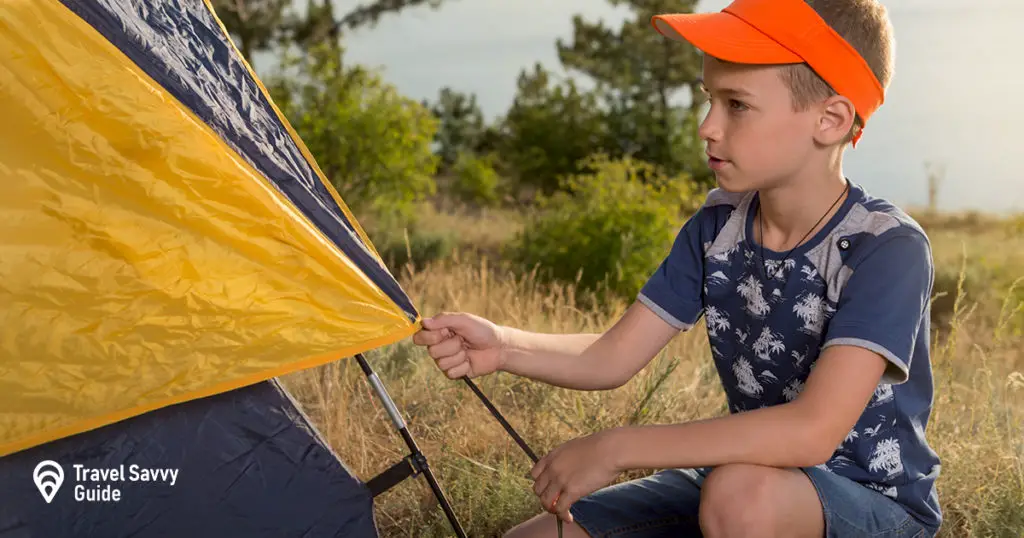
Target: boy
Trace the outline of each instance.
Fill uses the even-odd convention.
[[[667,37],[690,43],[704,52],[703,81],[711,107],[699,130],[719,186],[680,231],[670,252],[620,320],[602,335],[548,335],[499,326],[471,314],[443,314],[427,320],[413,341],[425,347],[449,377],[478,376],[500,370],[568,388],[594,391],[622,386],[677,334],[705,318],[713,357],[731,409],[724,417],[673,425],[618,428],[571,441],[548,453],[533,469],[534,489],[547,511],[511,530],[510,537],[555,536],[554,517],[565,519],[565,536],[687,537],[909,537],[934,536],[942,522],[935,483],[941,465],[924,437],[932,402],[933,386],[929,353],[929,305],[933,275],[929,240],[915,221],[882,199],[874,198],[844,176],[841,161],[847,143],[856,144],[870,116],[880,106],[893,69],[891,27],[884,8],[874,0],[738,0],[720,13],[657,16],[652,24]],[[610,486],[622,470],[667,469],[647,478]]]

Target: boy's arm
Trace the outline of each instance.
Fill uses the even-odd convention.
[[[703,246],[713,225],[712,216],[699,209],[683,226],[677,235],[669,253],[641,289],[637,299],[607,332],[595,338],[589,346],[578,352],[572,347],[584,343],[584,337],[575,334],[569,339],[565,336],[538,335],[513,331],[503,370],[563,387],[581,390],[611,389],[622,385],[639,371],[678,333],[692,328],[703,312]]]
[[[640,303],[634,303],[608,331],[599,335],[582,334],[560,335],[533,333],[505,327],[505,338],[501,370],[561,387],[579,390],[599,390],[616,388],[625,383],[651,360],[679,331]]]
[[[610,451],[617,459],[614,466],[622,470],[715,466],[734,463],[744,463],[778,467],[805,467],[826,462],[856,422],[871,398],[886,367],[886,360],[874,352],[859,347],[833,346],[823,352],[799,396],[789,403],[711,419],[682,424],[659,426],[625,427],[609,432]]]

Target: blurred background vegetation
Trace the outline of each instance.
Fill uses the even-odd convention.
[[[451,254],[455,248],[478,252],[483,245],[468,243],[459,231],[426,224],[423,219],[430,211],[514,213],[523,219],[520,233],[489,253],[549,280],[572,281],[591,291],[632,294],[673,239],[675,231],[713,184],[696,131],[701,102],[697,88],[700,66],[697,53],[672,46],[649,27],[650,16],[658,12],[694,10],[694,0],[640,0],[611,2],[628,6],[635,16],[617,29],[575,17],[572,38],[554,44],[563,67],[592,81],[585,91],[571,78],[560,78],[538,63],[518,74],[515,97],[506,113],[487,123],[474,97],[445,87],[433,102],[417,102],[404,96],[372,69],[345,61],[345,32],[374,25],[379,19],[413,7],[443,8],[441,0],[377,0],[341,13],[331,0],[214,0],[214,6],[242,53],[250,60],[256,54],[272,52],[277,61],[261,75],[278,106],[297,130],[325,174],[373,236],[374,243],[392,266],[419,265]],[[678,92],[698,97],[685,105],[675,104]]]
[[[703,146],[696,133],[702,105],[696,86],[700,68],[698,56],[659,37],[648,25],[653,13],[694,11],[696,0],[606,0],[633,13],[617,28],[575,16],[571,38],[553,43],[562,68],[589,81],[586,88],[538,63],[518,73],[515,97],[505,113],[487,122],[475,96],[445,87],[432,102],[407,98],[373,69],[345,60],[345,34],[410,8],[444,9],[443,0],[372,0],[343,12],[330,0],[212,0],[242,55],[271,54],[278,60],[259,75],[322,169],[369,233],[377,249],[426,316],[441,310],[469,310],[501,323],[544,332],[590,332],[607,328],[666,254],[678,229],[715,182],[702,160]],[[1024,217],[939,213],[934,206],[912,210],[934,241],[937,272],[932,318],[937,386],[936,408],[929,431],[945,461],[940,492],[948,520],[942,536],[1024,536],[1024,351]],[[530,465],[467,393],[441,376],[420,351],[403,342],[372,354],[384,377],[473,536],[496,536],[539,509],[523,476]],[[604,394],[573,393],[498,374],[480,382],[538,449],[549,449],[573,437],[620,424],[689,420],[725,411],[701,330],[682,335],[628,386]],[[335,448],[362,478],[372,476],[405,454],[357,370],[342,362],[288,378]],[[450,532],[423,484],[397,488],[378,499],[380,524],[384,536],[443,536]],[[931,173],[932,201],[942,174]]]

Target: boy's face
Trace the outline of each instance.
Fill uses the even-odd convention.
[[[710,108],[698,132],[705,142],[710,167],[715,173],[719,186],[727,191],[740,192],[775,186],[798,173],[807,162],[814,147],[814,132],[819,116],[814,107],[799,112],[795,110],[790,91],[780,76],[782,66],[751,65],[727,63],[706,55],[703,68],[704,87],[709,99]]]

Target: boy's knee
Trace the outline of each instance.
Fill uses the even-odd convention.
[[[762,466],[742,464],[731,464],[717,468],[710,473],[703,483],[699,514],[700,524],[704,535],[713,538],[742,536],[748,538],[769,536],[775,527],[774,520],[775,515],[773,497],[778,489],[772,485],[778,479],[777,471]]]

